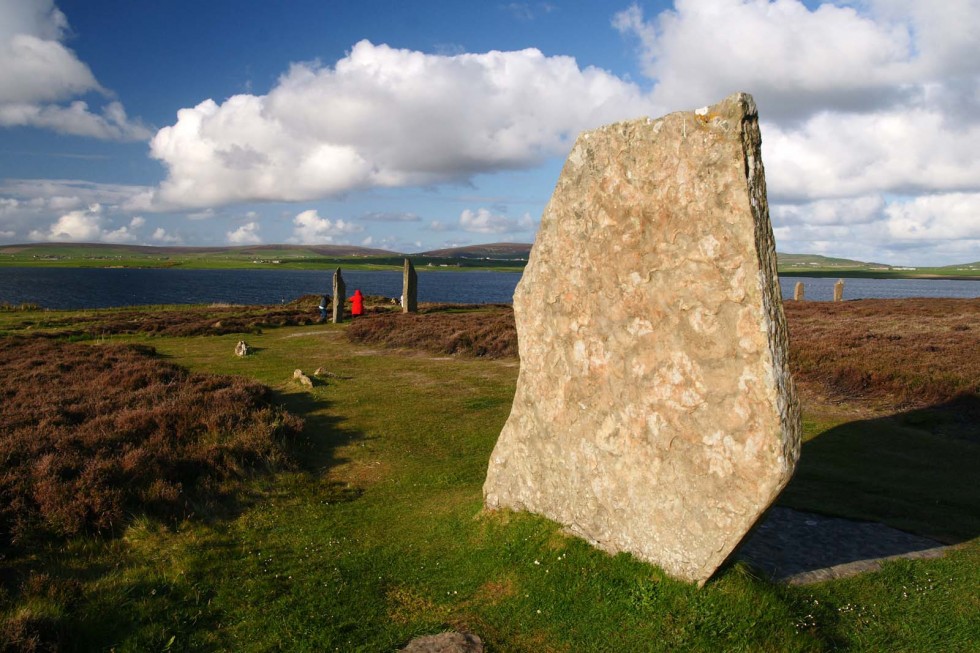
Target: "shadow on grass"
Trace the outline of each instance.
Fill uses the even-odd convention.
[[[798,470],[772,510],[763,518],[737,554],[772,577],[785,580],[800,574],[892,556],[913,556],[937,547],[970,540],[980,535],[980,492],[975,471],[980,468],[980,398],[969,394],[947,403],[880,418],[846,423],[830,429],[804,444]]]
[[[331,406],[331,402],[319,400],[306,392],[278,396],[283,407],[289,412],[303,417],[305,424],[301,435],[290,447],[290,454],[304,472],[320,476],[335,466],[347,462],[346,458],[337,457],[337,450],[359,441],[363,440],[367,437],[363,432],[343,427],[344,418],[335,414],[328,414],[326,409]],[[324,381],[313,378],[315,386],[326,385]]]

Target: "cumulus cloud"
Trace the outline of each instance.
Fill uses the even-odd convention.
[[[121,103],[115,101],[109,102],[97,112],[93,112],[85,101],[76,100],[65,106],[58,103],[91,93],[110,95],[97,81],[90,68],[62,43],[68,28],[68,22],[64,14],[55,7],[52,0],[5,0],[0,6],[0,127],[29,126],[52,130],[62,133],[112,140],[140,140],[148,138],[152,134],[141,122],[129,120]]]
[[[463,210],[459,219],[459,225],[465,231],[473,233],[492,234],[527,232],[533,229],[534,224],[529,214],[525,214],[520,218],[515,220],[502,215],[496,214],[485,208],[481,208],[475,211],[468,209]]]
[[[465,180],[478,173],[531,166],[567,150],[578,131],[612,120],[648,114],[654,111],[640,87],[594,67],[580,68],[572,57],[546,56],[537,50],[451,55],[429,54],[361,41],[332,68],[313,63],[294,64],[266,96],[236,95],[219,104],[210,99],[179,111],[176,124],[161,129],[151,141],[151,154],[167,167],[168,176],[159,189],[157,201],[170,206],[190,207],[256,200],[298,201],[339,195],[355,189],[420,185]]]
[[[227,240],[230,244],[239,245],[245,245],[260,244],[262,240],[258,233],[260,228],[258,223],[254,221],[250,221],[240,226],[236,229],[226,233]]]
[[[101,184],[75,180],[9,180],[0,180],[0,229],[4,232],[3,239],[67,240],[67,237],[54,238],[48,227],[39,228],[38,224],[49,224],[67,215],[82,216],[88,223],[98,218],[101,224],[118,223],[139,211],[137,199],[148,191],[147,187],[112,184]],[[131,220],[123,231],[107,227],[105,231],[92,232],[98,241],[132,242],[135,237],[135,230],[145,226],[145,219],[140,216],[134,225]],[[98,206],[100,210],[93,212],[91,206]],[[70,230],[63,233],[71,235],[75,231]],[[71,223],[74,218],[68,218],[67,223]]]
[[[941,234],[964,233],[957,221],[978,223],[980,205],[980,85],[980,3],[972,0],[926,3],[911,0],[828,1],[812,8],[797,0],[676,0],[672,9],[649,18],[635,5],[615,15],[612,25],[635,41],[643,69],[652,82],[651,101],[674,110],[701,106],[740,90],[752,93],[759,104],[768,190],[781,251],[817,251],[836,242],[836,254],[852,256],[859,248],[874,247],[876,252],[919,256],[913,241],[936,243]],[[934,250],[920,254],[952,263],[949,252]],[[938,217],[939,208],[950,211],[949,217]]]
[[[112,242],[127,242],[133,240],[129,225],[113,230],[107,230],[103,229],[104,209],[100,204],[94,204],[86,208],[72,211],[62,215],[45,230],[32,230],[29,235],[30,239],[36,241],[93,242],[101,241]],[[130,226],[139,226],[143,223],[134,219]]]
[[[294,227],[291,242],[302,244],[333,243],[337,237],[343,237],[363,231],[363,227],[342,219],[333,220],[319,216],[318,211],[310,209],[299,213],[293,220]]]
[[[183,242],[181,237],[178,235],[169,233],[162,227],[156,228],[151,236],[152,241],[162,244],[179,244]]]

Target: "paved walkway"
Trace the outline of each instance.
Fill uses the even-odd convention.
[[[934,558],[944,555],[946,546],[937,541],[908,533],[875,522],[863,522],[803,512],[781,507],[774,507],[736,555],[736,559],[743,560],[775,580],[792,584],[805,584],[849,576],[879,569],[881,561],[899,558]]]

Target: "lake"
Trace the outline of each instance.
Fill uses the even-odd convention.
[[[111,269],[63,268],[0,268],[0,304],[34,303],[52,309],[96,308],[152,304],[276,304],[286,302],[306,294],[331,293],[333,271],[257,270]],[[419,302],[510,303],[521,273],[478,271],[429,272],[419,269]],[[980,298],[980,280],[869,279],[849,278],[845,280],[844,299],[927,297]],[[359,287],[364,294],[398,297],[402,289],[402,271],[345,271],[344,277],[349,294]],[[807,300],[830,301],[835,278],[809,278],[783,277],[781,283],[784,298],[791,298],[796,281],[804,281]]]

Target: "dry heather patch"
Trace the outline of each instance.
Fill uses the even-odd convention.
[[[980,395],[980,313],[980,299],[903,299],[899,300],[862,300],[839,303],[823,302],[785,302],[785,311],[790,332],[791,368],[795,378],[806,389],[836,399],[866,399],[895,409],[922,406],[951,400],[958,397]],[[456,307],[433,305],[418,314],[391,314],[354,321],[346,332],[351,342],[421,350],[436,354],[482,356],[490,358],[517,357],[517,341],[512,309],[508,306]]]
[[[784,306],[790,333],[791,368],[796,379],[803,385],[814,384],[837,399],[856,398],[881,402],[895,408],[911,408],[948,401],[959,397],[980,395],[980,299],[903,299],[899,300],[861,300],[838,303],[822,302],[786,302]]]
[[[63,317],[53,317],[43,314],[24,319],[16,328],[20,329],[41,329],[38,335],[56,336],[93,337],[138,333],[176,337],[238,333],[256,333],[268,328],[314,324],[319,318],[319,295],[305,295],[291,302],[277,306],[238,306],[222,304],[184,307],[172,310],[118,309],[70,314]],[[395,308],[387,297],[369,296],[365,298],[365,313],[370,314],[389,312]]]
[[[270,405],[270,389],[246,379],[193,373],[155,358],[152,347],[116,345],[92,346],[41,339],[0,339],[0,378],[5,379],[0,394],[0,459],[4,464],[0,483],[0,544],[46,535],[64,536],[86,531],[113,533],[134,513],[145,512],[168,518],[181,518],[233,491],[238,481],[257,469],[288,466],[285,441],[302,428],[301,420]]]
[[[419,314],[390,314],[367,317],[353,321],[347,331],[348,338],[353,342],[397,348],[418,349],[437,354],[470,356],[490,358],[517,357],[517,340],[512,307],[496,305],[476,307],[453,306],[451,312],[446,305],[426,306]]]

